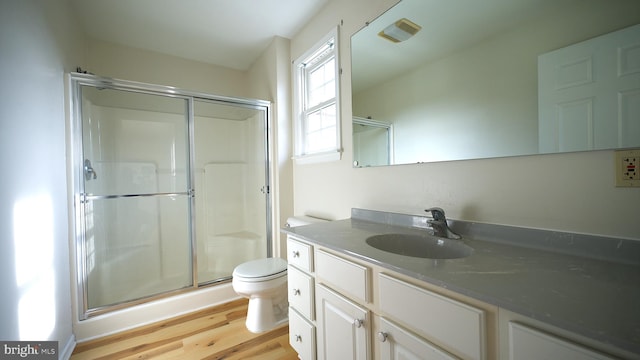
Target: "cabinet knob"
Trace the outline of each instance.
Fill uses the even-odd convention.
[[[296,296],[301,294],[301,293],[300,289],[293,289],[293,295]]]
[[[293,251],[292,254],[294,258],[296,258],[300,256],[300,255],[299,251]]]
[[[354,321],[354,325],[356,328],[360,328],[362,327],[364,322],[362,321],[364,320],[359,319],[355,319]]]
[[[378,334],[377,335],[380,342],[385,342],[387,340],[388,334],[384,332],[378,332]]]
[[[295,341],[298,342],[302,342],[302,338],[301,335],[295,335]]]

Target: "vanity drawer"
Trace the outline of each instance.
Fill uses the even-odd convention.
[[[287,242],[287,259],[289,263],[301,269],[309,272],[313,272],[313,246],[304,243],[296,240],[289,235]]]
[[[290,266],[288,268],[288,294],[289,305],[299,311],[302,315],[311,320],[314,320],[314,279],[309,275],[294,267]]]
[[[315,259],[316,273],[317,280],[326,284],[339,291],[343,294],[351,297],[355,300],[359,300],[366,303],[370,303],[370,269],[366,267],[321,250],[317,250]]]
[[[289,341],[291,346],[298,354],[300,359],[305,360],[316,360],[316,344],[315,327],[294,309],[290,307],[289,312]]]
[[[454,350],[465,358],[476,359],[485,359],[486,346],[485,333],[485,316],[484,311],[470,306],[383,274],[379,274],[379,288],[380,310],[387,316],[400,322],[425,338]]]

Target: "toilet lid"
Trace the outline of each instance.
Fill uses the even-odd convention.
[[[263,259],[253,260],[239,265],[234,269],[233,274],[234,277],[238,277],[254,279],[263,278],[272,278],[276,275],[279,275],[287,271],[287,261],[280,258],[265,258]]]

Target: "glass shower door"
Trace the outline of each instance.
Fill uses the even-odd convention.
[[[147,297],[193,285],[191,237],[191,200],[189,162],[188,99],[180,97],[173,97],[89,86],[81,86],[83,182],[80,196],[84,222],[83,264],[84,293],[87,310],[96,309]]]
[[[268,228],[269,210],[267,144],[267,113],[266,108],[199,99],[194,102],[194,170],[197,250],[197,280],[200,285],[230,278],[235,267],[243,262],[269,256],[270,235]]]

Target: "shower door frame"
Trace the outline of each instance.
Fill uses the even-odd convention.
[[[273,241],[272,226],[273,220],[271,175],[271,102],[263,100],[229,97],[191,91],[169,86],[151,84],[133,81],[101,77],[90,74],[73,72],[69,74],[70,103],[70,159],[69,166],[72,184],[74,213],[71,217],[73,224],[73,241],[72,250],[75,256],[76,300],[79,320],[84,320],[94,316],[140,304],[196,290],[231,280],[230,276],[203,283],[198,283],[198,268],[195,214],[195,197],[194,180],[195,164],[194,101],[200,100],[233,106],[237,106],[264,111],[265,132],[264,137],[265,169],[264,188],[260,190],[265,195],[266,217],[266,257],[273,257]],[[191,246],[191,265],[192,285],[186,287],[110,305],[89,309],[86,264],[86,248],[84,204],[85,200],[84,169],[82,102],[81,86],[88,86],[175,98],[185,99],[187,103],[186,111],[188,136],[187,140],[188,150],[187,194],[189,198],[189,241],[184,243]],[[168,194],[152,195],[153,196],[165,196]]]

